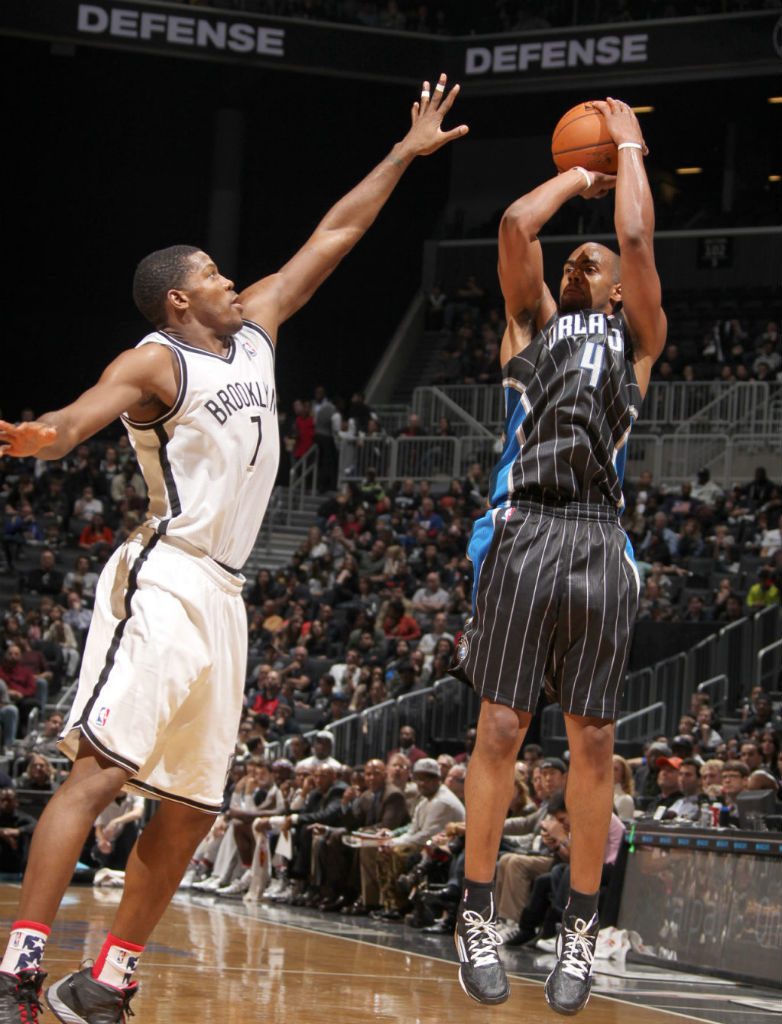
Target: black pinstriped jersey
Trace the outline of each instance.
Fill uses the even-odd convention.
[[[588,503],[607,503],[621,508],[626,442],[642,401],[632,361],[632,346],[621,311],[613,314],[584,310],[577,312],[555,314],[522,352],[512,357],[502,371],[507,407],[502,455],[492,474],[490,496],[491,506],[511,505],[527,496],[550,492],[562,499]]]

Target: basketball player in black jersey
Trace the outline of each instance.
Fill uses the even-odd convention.
[[[203,407],[186,424],[175,416],[189,389],[171,347],[232,361],[243,331],[250,330],[256,346],[275,343],[279,326],[302,307],[368,229],[414,158],[431,153],[467,132],[465,124],[444,132],[440,127],[458,92],[458,85],[446,93],[446,76],[441,75],[432,91],[427,81],[412,109],[410,130],[381,163],[329,210],[308,241],[282,268],[238,293],[205,252],[185,245],[159,251],[141,262],[134,285],[134,299],[163,339],[124,352],[107,367],[97,383],[67,407],[18,426],[0,421],[0,452],[13,456],[58,459],[121,415],[139,426],[165,423],[172,433],[165,443],[197,433],[190,448],[200,471],[206,461],[220,504],[208,526],[220,533],[221,513],[245,511],[254,531],[232,542],[252,545],[265,502],[245,500],[240,510],[234,491],[220,491],[218,470],[239,468],[240,475],[255,465],[261,440],[252,409],[242,410],[243,443],[218,452],[209,446],[208,431],[215,417]],[[139,723],[101,708],[99,724],[116,728],[114,748],[99,747],[86,715],[73,727],[81,733],[71,773],[47,806],[36,828],[20,902],[0,969],[0,1021],[27,1024],[37,1020],[43,974],[39,967],[52,923],[92,823],[128,782],[152,765],[173,762],[171,770],[193,772],[198,759],[165,758],[166,735],[162,730],[150,739],[151,754],[134,773],[125,745],[139,740]],[[238,712],[224,749],[207,759],[210,784],[218,794],[207,805],[166,789],[158,809],[142,833],[128,860],[123,895],[108,937],[94,967],[70,974],[47,990],[47,1000],[57,1019],[74,1024],[122,1024],[137,986],[132,979],[141,951],[174,892],[196,847],[215,819],[238,724]],[[204,582],[215,607],[241,610],[241,576],[218,561],[216,550],[171,551],[176,538],[164,529],[149,529],[143,553],[110,592],[120,617],[103,672],[82,682],[97,693],[117,669],[116,649],[126,642],[135,621],[143,619],[155,628],[154,639],[175,667],[188,661],[175,646],[177,640],[149,607],[157,592],[172,609],[185,606],[175,592],[176,573],[169,573],[153,587],[143,578],[158,558],[192,559],[193,571],[221,579],[239,576],[234,596]],[[153,667],[167,659],[150,657],[152,671],[125,658],[128,686],[137,686],[139,677],[162,693],[158,702],[173,718],[192,679],[192,663],[177,669],[176,690]],[[238,635],[229,660],[234,669],[216,682],[241,699],[244,677],[243,636]],[[216,655],[224,630],[201,631],[196,648]],[[191,712],[178,720],[192,738],[194,722],[205,713],[189,705]],[[276,459],[263,471],[270,490],[276,471]],[[214,617],[205,613],[196,621],[214,623]]]
[[[456,931],[462,988],[482,1004],[507,1000],[510,990],[497,951],[493,882],[499,842],[513,787],[513,766],[543,685],[565,714],[570,754],[566,797],[572,832],[570,900],[558,941],[558,963],[546,983],[545,997],[555,1011],[575,1014],[588,1000],[598,924],[598,895],[612,806],[612,761],[614,726],[638,598],[638,577],[631,549],[618,520],[626,441],[667,333],[653,251],[654,208],[643,162],[645,148],[637,118],[626,104],[610,98],[597,104],[619,149],[616,177],[573,168],[547,181],[512,204],[502,219],[499,235],[499,273],[508,323],[501,350],[507,411],[503,452],[492,477],[489,512],[474,528],[469,551],[475,568],[474,613],[459,643],[457,674],[470,681],[482,698],[477,738],[466,779],[467,818],[465,884]],[[571,197],[599,198],[614,188],[619,257],[603,245],[588,242],[578,247],[565,262],[557,304],[545,284],[539,230]]]

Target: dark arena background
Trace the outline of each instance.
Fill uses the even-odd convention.
[[[374,620],[398,577],[389,551],[405,548],[414,571],[401,582],[411,599],[431,566],[448,578],[448,637],[457,638],[469,606],[470,568],[462,557],[496,454],[504,416],[497,350],[504,316],[496,275],[498,224],[508,204],[553,173],[550,134],[561,115],[580,100],[618,96],[636,109],[650,152],[645,160],[658,218],[655,249],[670,334],[628,449],[625,525],[641,565],[644,586],[615,748],[636,773],[625,838],[604,898],[617,943],[600,961],[585,1022],[709,1021],[766,1024],[782,1011],[782,802],[779,731],[782,727],[782,343],[782,4],[777,0],[431,0],[245,0],[181,3],[110,0],[5,0],[0,11],[0,79],[3,89],[3,327],[0,416],[12,422],[66,404],[96,379],[104,365],[148,331],[130,299],[133,268],[151,250],[184,241],[206,249],[240,288],[278,269],[304,242],[323,214],[403,137],[422,82],[444,71],[462,90],[444,127],[468,123],[470,134],[410,167],[370,231],[308,304],[280,330],[276,373],[284,459],[270,508],[247,567],[249,714],[266,706],[258,672],[271,668],[307,680],[290,700],[308,743],[327,725],[336,759],[349,766],[389,754],[407,723],[428,755],[470,760],[464,737],[477,720],[478,700],[430,657],[424,668],[383,642],[364,659],[366,696],[334,710],[317,685],[359,640],[358,605]],[[427,896],[449,871],[410,864],[412,895],[395,918],[346,913],[360,901],[355,876],[336,894],[314,877],[292,894],[278,857],[268,898],[245,902],[238,874],[216,887],[180,889],[145,956],[138,1018],[147,1024],[197,1019],[230,1023],[257,1017],[293,1024],[321,1002],[347,1021],[483,1020],[457,987],[451,933],[424,932],[450,910]],[[70,481],[61,513],[6,459],[0,461],[6,537],[0,559],[0,655],[12,643],[11,602],[21,592],[23,628],[42,643],[48,618],[33,580],[44,539],[56,549],[57,571],[73,573],[89,518],[77,503],[86,482],[103,495],[107,523],[119,537],[129,507],[99,465],[122,431],[117,423],[65,467]],[[769,776],[727,822],[724,791],[703,779],[694,819],[662,817],[652,741],[669,757],[744,764]],[[53,936],[53,965],[78,963],[109,919],[119,889],[72,886]],[[553,1021],[540,985],[554,961],[547,943],[519,946],[511,934],[501,951],[514,991],[492,1020]],[[37,724],[2,742],[21,808],[38,817],[43,799],[20,779],[46,713],[68,709],[81,651],[61,659],[55,649]],[[562,258],[589,236],[612,244],[613,199],[568,202],[541,234],[549,286],[555,290]],[[345,489],[364,511],[355,535],[369,565],[375,541],[387,556],[361,600],[334,581],[344,554],[331,538],[334,493]],[[318,387],[344,402],[332,476],[326,482],[296,418]],[[439,548],[429,563],[398,496],[405,477],[432,493],[440,522],[428,539]],[[541,706],[528,741],[561,758],[567,745],[559,707]],[[329,597],[339,628],[299,665],[295,653]],[[268,759],[293,759],[289,731],[273,731],[253,748]],[[2,917],[12,921],[20,873],[0,864]],[[27,500],[41,524],[40,536],[14,540],[12,524]],[[706,737],[697,715],[709,703],[717,742]],[[349,403],[362,391],[374,427]],[[87,857],[78,881],[94,882],[98,865]],[[378,668],[384,691],[370,700],[371,671]],[[272,592],[255,581],[262,569],[274,576]],[[297,599],[307,629],[291,628]],[[55,787],[67,765],[51,757]]]

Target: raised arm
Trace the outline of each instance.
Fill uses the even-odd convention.
[[[133,419],[144,421],[153,419],[175,402],[179,381],[170,353],[165,347],[153,344],[123,352],[104,371],[97,383],[68,406],[45,414],[35,421],[15,426],[0,420],[0,453],[20,457],[34,456],[46,460],[59,459],[84,440],[101,430],[120,415],[127,412]]]
[[[441,130],[442,120],[452,106],[460,87],[456,85],[445,95],[446,77],[443,73],[431,94],[428,82],[424,82],[420,100],[413,103],[410,129],[402,141],[396,144],[386,158],[329,210],[305,245],[276,273],[248,287],[240,295],[244,316],[261,323],[275,339],[278,326],[300,309],[369,228],[414,158],[434,152],[446,143],[468,133],[467,125],[462,125],[445,132]]]
[[[620,269],[623,310],[636,346],[635,368],[637,380],[643,395],[647,389],[653,364],[664,348],[668,323],[661,307],[661,286],[654,259],[653,240],[655,220],[653,202],[643,161],[646,149],[639,124],[635,114],[627,104],[609,97],[606,101],[598,101],[594,104],[604,115],[609,132],[617,144],[630,143],[619,150],[615,205],[615,226],[620,252]]]
[[[556,311],[556,303],[544,281],[542,252],[537,234],[564,203],[578,195],[588,198],[601,198],[614,186],[614,176],[573,168],[548,180],[518,199],[506,210],[500,225],[498,245],[498,275],[505,303],[508,329],[502,343],[501,362],[504,366],[509,358],[524,347],[535,333]]]

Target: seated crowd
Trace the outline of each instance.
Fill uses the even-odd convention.
[[[777,323],[761,311],[751,317],[741,316],[736,309],[721,317],[715,317],[716,298],[712,308],[694,315],[689,299],[675,300],[675,295],[669,300],[670,326],[669,342],[653,370],[652,381],[674,382],[719,381],[775,381],[782,377],[782,346]],[[420,383],[438,385],[499,384],[501,380],[500,347],[505,328],[502,298],[480,282],[475,274],[468,274],[463,280],[450,286],[436,282],[426,294],[426,329],[439,335],[439,348],[429,369],[429,379],[422,379]],[[693,395],[693,412],[697,410],[698,395]]]
[[[331,755],[333,736],[326,730],[315,733],[311,751],[302,735],[291,736],[285,745],[285,756],[271,761],[263,754],[270,735],[268,717],[263,712],[247,715],[239,728],[237,751],[220,816],[193,859],[181,887],[218,897],[292,904],[352,916],[370,915],[379,922],[403,921],[432,933],[451,933],[464,871],[464,779],[475,741],[475,727],[469,728],[456,755],[421,748],[411,726],[400,727],[398,745],[385,759],[373,758],[360,765],[341,764]],[[768,696],[757,687],[748,697],[740,721],[723,725],[707,695],[695,692],[674,738],[654,737],[637,757],[614,756],[614,811],[605,858],[600,900],[611,899],[611,881],[627,822],[643,816],[712,826],[716,806],[720,825],[744,825],[741,793],[768,790],[776,807],[773,825],[779,831],[782,791],[782,721]],[[538,744],[526,743],[520,752],[497,865],[497,898],[500,937],[511,946],[533,941],[551,944],[567,898],[569,879],[569,821],[565,793],[569,755],[551,756]]]
[[[426,480],[404,479],[387,490],[372,477],[324,495],[315,524],[287,566],[258,572],[246,587],[249,649],[246,709],[224,807],[185,880],[220,895],[282,898],[359,914],[372,909],[386,921],[411,916],[411,921],[445,929],[459,887],[464,826],[463,785],[472,738],[458,757],[418,747],[410,726],[403,727],[398,750],[385,759],[344,767],[331,756],[332,734],[324,728],[345,716],[422,689],[447,675],[457,635],[470,611],[472,572],[466,551],[473,523],[485,508],[488,482],[478,463],[438,494]],[[143,516],[144,485],[126,439],[115,443],[82,445],[65,460],[48,463],[0,459],[0,490],[5,508],[3,582],[12,584],[0,610],[0,716],[9,774],[3,779],[2,870],[21,871],[35,812],[67,767],[53,745],[64,716],[46,713],[47,699],[76,678],[100,567]],[[782,556],[780,489],[759,468],[750,484],[726,494],[703,472],[670,495],[655,487],[648,473],[628,485],[624,519],[646,581],[641,616],[729,621],[780,600]],[[540,773],[530,771],[536,748],[529,744],[520,763],[498,877],[501,915],[524,935],[549,927],[567,887],[567,809],[561,794],[568,766],[556,757],[541,757]],[[100,819],[82,858],[89,864],[121,870],[143,813],[143,801],[122,797]],[[699,756],[744,764],[744,748],[719,732],[719,723],[699,708],[690,722],[698,787],[702,774]],[[778,779],[779,722],[754,694],[750,720],[763,761]],[[638,765],[642,797],[673,794],[654,758]],[[606,887],[621,835],[619,820],[644,807],[639,795],[631,808],[620,806],[606,862]],[[688,797],[678,753],[670,748],[681,797]],[[705,584],[700,610],[687,592],[694,579]],[[296,418],[281,417],[281,428],[297,435]]]

